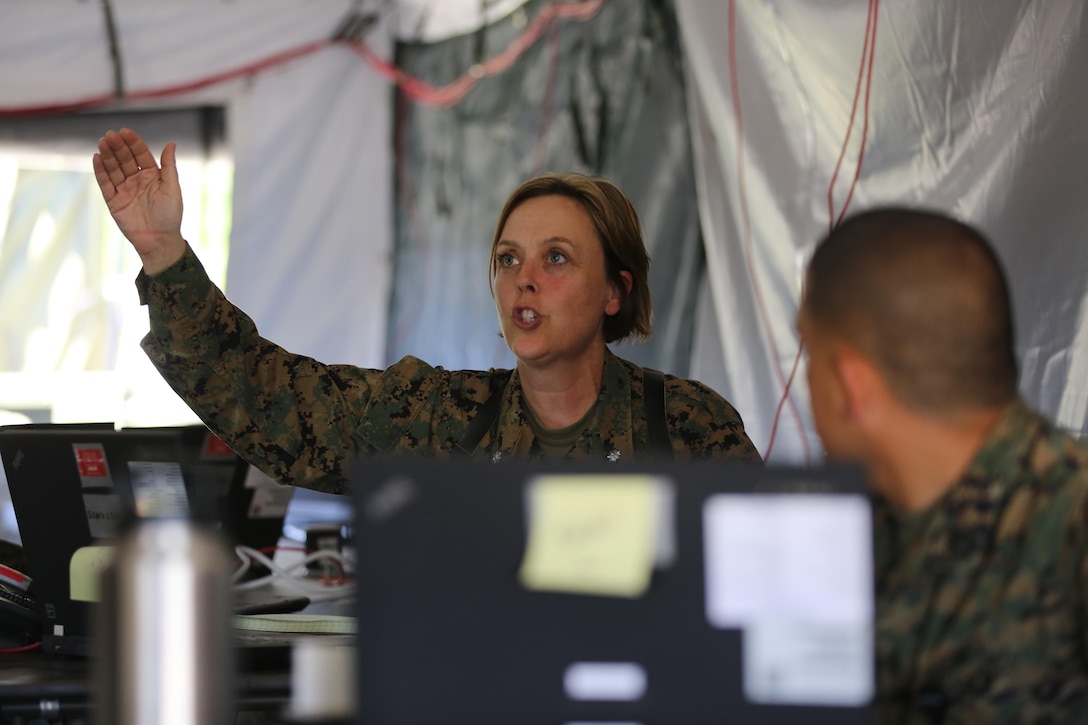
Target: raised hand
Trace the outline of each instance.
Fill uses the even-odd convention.
[[[92,157],[95,176],[108,208],[119,228],[140,255],[146,273],[154,274],[170,266],[184,254],[186,246],[180,230],[182,215],[182,196],[177,174],[174,143],[167,144],[162,153],[160,167],[144,140],[133,130],[123,127],[120,132],[108,131],[98,142],[99,152]]]

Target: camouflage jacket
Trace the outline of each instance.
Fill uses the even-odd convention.
[[[1088,449],[1018,402],[1011,407],[958,482],[938,503],[921,513],[901,516],[882,504],[876,508],[877,620],[876,635],[879,723],[1088,723]]]
[[[449,371],[408,356],[384,370],[323,364],[311,358],[292,354],[260,337],[252,320],[225,299],[190,249],[179,262],[156,276],[139,275],[137,282],[142,302],[149,306],[151,329],[141,344],[168,383],[212,431],[257,467],[279,481],[324,491],[345,492],[352,458],[368,454],[453,456],[456,443],[494,388],[503,397],[498,417],[475,451],[474,458],[494,460],[541,455],[523,411],[517,370]],[[666,376],[666,417],[676,460],[731,458],[759,461],[759,456],[744,431],[740,416],[724,399],[699,382]],[[582,434],[569,457],[574,459],[627,460],[644,455],[647,437],[640,367],[607,353],[600,398],[592,424]]]

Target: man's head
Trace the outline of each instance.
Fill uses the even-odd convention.
[[[1013,328],[1007,284],[999,262],[985,238],[973,228],[938,213],[886,207],[850,217],[819,243],[808,267],[798,324],[809,355],[809,380],[816,425],[830,456],[858,458],[860,442],[853,415],[855,386],[865,382],[861,369],[869,369],[891,399],[911,413],[935,419],[960,413],[998,408],[1016,397],[1017,369],[1013,346]]]

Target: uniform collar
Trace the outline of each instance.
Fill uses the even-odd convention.
[[[596,412],[586,430],[574,445],[571,457],[578,460],[630,461],[634,459],[634,447],[632,433],[631,387],[630,378],[621,360],[606,348],[601,387]],[[529,458],[540,453],[533,445],[534,435],[525,415],[523,395],[519,373],[515,368],[502,393],[504,397],[497,432],[497,446],[489,446],[492,461],[506,460],[511,457]]]

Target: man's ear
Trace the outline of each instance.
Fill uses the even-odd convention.
[[[845,414],[856,423],[864,423],[872,418],[884,387],[883,381],[873,363],[857,349],[845,345],[835,353],[834,367],[844,399]]]

